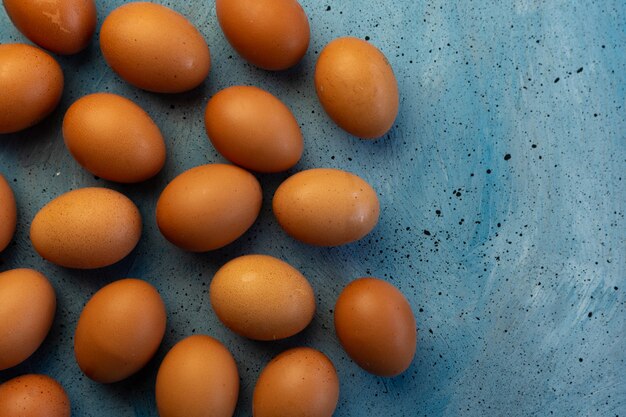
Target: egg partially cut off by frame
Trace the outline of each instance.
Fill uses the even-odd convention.
[[[33,42],[41,47],[53,52],[64,55],[74,54],[84,49],[90,43],[96,27],[97,10],[93,0],[3,0],[3,4],[9,17],[20,32]]]
[[[55,59],[44,51],[31,45],[17,44],[0,44],[0,98],[0,134],[13,133],[23,130],[36,124],[50,114],[57,106],[61,98],[64,85],[64,76],[61,68]]]
[[[146,112],[132,101],[116,94],[104,93],[86,95],[74,102],[68,109],[64,117],[62,131],[66,146],[77,162],[86,169],[95,175],[108,180],[126,183],[140,182],[151,178],[160,171],[165,161],[166,153],[165,143],[158,127]]]
[[[88,187],[70,191],[52,200],[38,212],[31,223],[30,236],[34,248],[42,257],[58,265],[70,268],[87,269],[99,268],[111,265],[119,261],[129,254],[139,241],[142,228],[141,214],[132,201],[117,191],[96,187]]]
[[[30,357],[42,344],[50,329],[54,319],[56,307],[56,297],[54,289],[46,277],[42,274],[35,270],[22,268],[9,270],[0,273],[0,371],[16,366]]]
[[[68,397],[63,387],[54,379],[46,375],[34,374],[28,374],[13,378],[0,385],[0,415],[3,417],[70,417],[71,413],[70,402]]]
[[[0,253],[8,246],[12,239],[15,232],[17,220],[17,210],[15,198],[11,187],[2,174],[0,174]]]
[[[157,93],[178,93],[190,90],[201,84],[208,75],[210,68],[210,54],[208,45],[200,32],[184,16],[169,8],[158,4],[146,2],[130,2],[115,9],[105,18],[100,31],[100,46],[106,62],[123,79],[138,88]]]

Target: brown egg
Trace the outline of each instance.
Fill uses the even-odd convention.
[[[291,336],[301,331],[311,322],[316,308],[313,290],[306,278],[295,268],[283,261],[267,255],[247,255],[233,259],[220,268],[211,281],[210,290],[211,304],[219,319],[231,330],[245,337],[258,340],[276,340]]]
[[[365,41],[350,37],[334,39],[320,53],[315,69],[315,86],[318,97],[324,109],[334,122],[349,133],[364,139],[371,139],[381,137],[392,127],[398,112],[399,98],[397,82],[392,69],[385,56],[376,47]]]
[[[220,91],[209,100],[205,113],[205,124],[207,135],[216,149],[228,160],[245,168],[255,171],[269,173],[287,170],[296,164],[300,158],[303,150],[303,138],[297,121],[289,109],[278,98],[259,88],[248,86],[233,86]]]
[[[278,187],[273,198],[273,211],[281,227],[291,236],[306,243],[319,246],[335,246],[349,243],[360,239],[369,233],[377,224],[379,213],[379,203],[376,193],[369,184],[356,175],[337,169],[318,168],[303,171],[291,176]]]
[[[14,269],[0,273],[0,371],[20,364],[33,354],[39,347],[44,340],[52,325],[56,308],[56,300],[55,291],[45,276],[33,269]]]
[[[0,415],[3,417],[70,417],[71,413],[69,399],[63,387],[55,380],[45,375],[29,374],[16,377],[0,385]]]
[[[159,417],[231,417],[234,413],[239,391],[239,378],[236,364],[230,352],[220,342],[213,338],[205,335],[193,335],[179,342],[167,353],[159,369],[156,380],[156,399]]]
[[[369,277],[355,280],[345,287],[338,299],[335,308],[334,319],[336,332],[341,344],[349,355],[360,367],[373,374],[381,376],[395,376],[403,372],[410,366],[416,350],[417,332],[415,319],[409,303],[402,293],[393,285],[379,279]]]
[[[133,102],[119,95],[104,93],[98,93],[85,96],[73,103],[66,112],[63,122],[63,134],[67,148],[78,163],[95,175],[112,181],[131,183],[143,181],[157,174],[165,162],[166,150],[164,140],[158,127],[146,112]]]
[[[256,384],[253,395],[253,417],[285,417],[296,416],[319,417],[331,417],[337,405],[339,394],[339,381],[335,368],[332,363],[322,352],[306,347],[301,347],[288,350],[275,357],[262,371]]]
[[[82,371],[92,380],[103,383],[117,382],[126,378],[143,368],[155,354],[164,336],[166,325],[166,313],[165,306],[157,290],[147,282],[137,279],[123,279],[107,285],[95,293],[85,306],[79,318],[74,337],[74,349],[77,362]]]
[[[16,228],[17,216],[17,212],[16,203],[12,189],[2,174],[0,174],[0,253],[4,250],[12,240]]]
[[[262,199],[262,194],[260,185],[254,176],[248,172],[235,166],[222,164],[210,164],[196,167],[182,173],[169,183],[159,198],[156,209],[156,219],[161,233],[172,243],[188,251],[203,252],[218,249],[234,241],[242,235],[252,226],[260,211]]]
[[[42,50],[25,44],[0,44],[0,108],[0,134],[7,133],[13,133],[25,129],[34,125],[50,114],[56,107],[60,100],[63,91],[64,81],[62,69],[52,57]]]
[[[132,201],[119,192],[103,188],[83,188],[68,192],[54,199],[41,209],[33,219],[30,230],[30,238],[35,249],[44,258],[56,264],[66,267],[84,269],[98,268],[114,264],[129,254],[136,245],[140,237],[142,228],[141,215]]]
[[[58,54],[73,54],[79,52],[89,44],[96,27],[96,7],[93,0],[2,0],[8,15],[19,31],[33,42],[42,47]]]
[[[104,21],[100,33],[100,45],[106,62],[124,80],[141,89],[161,93],[177,93],[190,90],[202,83],[209,73],[210,65],[210,55],[208,46],[202,35],[185,17],[171,9],[161,5],[147,2],[132,2],[123,5],[112,11]]]
[[[254,1],[240,0],[216,0],[216,8],[217,18],[227,40],[242,57],[254,65],[267,70],[284,70],[298,63],[305,54],[309,44],[310,30],[307,15],[299,3],[295,0],[258,0]]]

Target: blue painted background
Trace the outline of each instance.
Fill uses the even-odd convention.
[[[41,124],[22,133],[0,137],[0,169],[13,185],[20,213],[16,239],[0,256],[0,268],[33,267],[47,274],[58,292],[58,311],[51,333],[36,354],[17,368],[0,372],[0,382],[26,372],[48,373],[58,379],[69,392],[74,416],[156,416],[153,387],[160,359],[175,342],[192,333],[207,333],[224,342],[234,354],[242,380],[237,416],[250,415],[251,396],[258,373],[271,357],[290,346],[308,345],[324,351],[337,366],[342,387],[336,416],[625,416],[626,408],[626,4],[621,0],[399,1],[303,2],[312,26],[312,41],[306,57],[296,68],[284,73],[263,72],[242,61],[226,42],[218,26],[212,1],[163,2],[189,17],[207,38],[214,63],[204,86],[183,95],[155,95],[127,86],[104,63],[95,37],[90,48],[75,57],[57,57],[66,72],[66,87],[60,107]],[[164,240],[155,226],[154,209],[159,193],[174,176],[193,166],[222,160],[205,137],[202,115],[209,96],[232,84],[251,84],[269,90],[289,105],[300,122],[306,142],[304,156],[293,172],[312,167],[338,167],[361,175],[377,189],[383,209],[379,225],[365,240],[345,247],[325,249],[309,247],[287,237],[276,224],[269,207],[274,190],[289,173],[258,176],[264,188],[264,207],[255,225],[242,239],[222,250],[205,254],[184,253]],[[140,373],[121,383],[103,386],[83,377],[73,359],[72,336],[82,306],[99,287],[122,277],[140,277],[156,285],[167,304],[169,319],[166,337],[154,360]],[[27,233],[32,217],[46,202],[69,189],[93,185],[119,189],[135,201],[144,217],[144,232],[135,252],[117,265],[102,270],[82,272],[64,269],[43,261],[31,247]],[[279,343],[259,343],[237,337],[222,326],[210,308],[207,292],[211,276],[228,259],[251,252],[268,253],[290,262],[310,279],[319,299],[314,322],[300,335]],[[144,184],[125,186],[98,180],[77,165],[63,146],[60,127],[64,112],[77,97],[100,90],[121,94],[141,104],[161,127],[168,145],[167,165],[158,176]],[[346,34],[368,39],[386,54],[396,73],[401,93],[400,115],[386,138],[368,143],[349,136],[330,122],[316,99],[312,78],[315,59],[326,42]],[[384,278],[401,288],[413,306],[419,329],[419,344],[413,365],[397,379],[383,379],[366,374],[346,357],[334,335],[331,312],[338,293],[351,279],[368,274]],[[1,11],[0,42],[25,41]],[[100,23],[120,1],[97,1]]]

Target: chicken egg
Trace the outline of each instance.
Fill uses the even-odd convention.
[[[63,387],[54,379],[46,375],[34,374],[28,374],[13,378],[0,385],[0,416],[5,417],[70,417],[71,412],[69,399]]]
[[[17,211],[15,198],[11,187],[2,174],[0,174],[0,253],[8,246],[12,239],[15,232],[17,220]]]

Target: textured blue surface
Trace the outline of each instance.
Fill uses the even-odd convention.
[[[173,96],[149,94],[126,85],[104,63],[95,37],[90,48],[77,56],[58,58],[66,74],[66,87],[60,107],[43,123],[22,133],[0,137],[0,169],[13,184],[20,212],[16,240],[0,257],[0,268],[33,267],[47,274],[58,292],[58,311],[52,330],[41,348],[26,363],[0,374],[0,382],[26,372],[48,373],[58,379],[70,394],[74,416],[156,416],[153,387],[159,362],[173,343],[192,333],[207,333],[223,341],[233,353],[240,369],[241,387],[237,416],[250,415],[251,394],[259,371],[271,357],[289,346],[308,345],[326,352],[338,369],[342,387],[336,416],[626,416],[626,82],[626,4],[621,0],[404,1],[332,2],[303,1],[312,25],[312,43],[303,62],[286,73],[263,72],[243,62],[229,46],[218,27],[212,1],[163,2],[189,17],[205,36],[212,51],[213,67],[206,84],[191,93]],[[258,221],[242,239],[225,249],[205,254],[187,254],[166,242],[155,227],[154,210],[157,197],[168,181],[187,168],[221,160],[205,137],[202,114],[209,96],[232,84],[251,84],[270,90],[289,105],[301,124],[306,143],[304,156],[296,168],[337,167],[362,175],[378,190],[383,210],[377,229],[363,241],[345,247],[326,249],[308,247],[285,236],[271,215],[270,204],[274,189],[288,174],[258,176],[264,188],[264,205]],[[168,331],[159,352],[147,368],[124,382],[103,386],[83,377],[73,359],[72,340],[75,323],[86,300],[102,285],[123,277],[141,277],[156,285],[168,307]],[[144,217],[144,231],[137,249],[126,259],[111,268],[89,272],[67,270],[43,261],[33,250],[28,239],[29,222],[43,204],[71,188],[95,185],[121,190],[137,203]],[[228,259],[251,252],[271,254],[292,263],[310,279],[318,295],[318,310],[312,324],[300,335],[279,343],[257,343],[235,336],[221,325],[210,308],[207,292],[212,274]],[[96,179],[78,166],[64,147],[59,126],[66,108],[80,96],[97,91],[117,92],[143,105],[161,127],[168,145],[167,165],[157,177],[140,185],[124,186]],[[367,143],[351,137],[331,123],[316,99],[311,76],[317,54],[328,41],[344,34],[368,39],[386,54],[396,73],[401,93],[400,113],[395,127],[385,139]],[[334,335],[331,309],[344,284],[364,274],[388,279],[405,293],[414,309],[420,333],[416,358],[407,372],[391,380],[368,375],[347,358]],[[0,42],[25,41],[1,11]],[[99,23],[122,1],[98,1]]]

